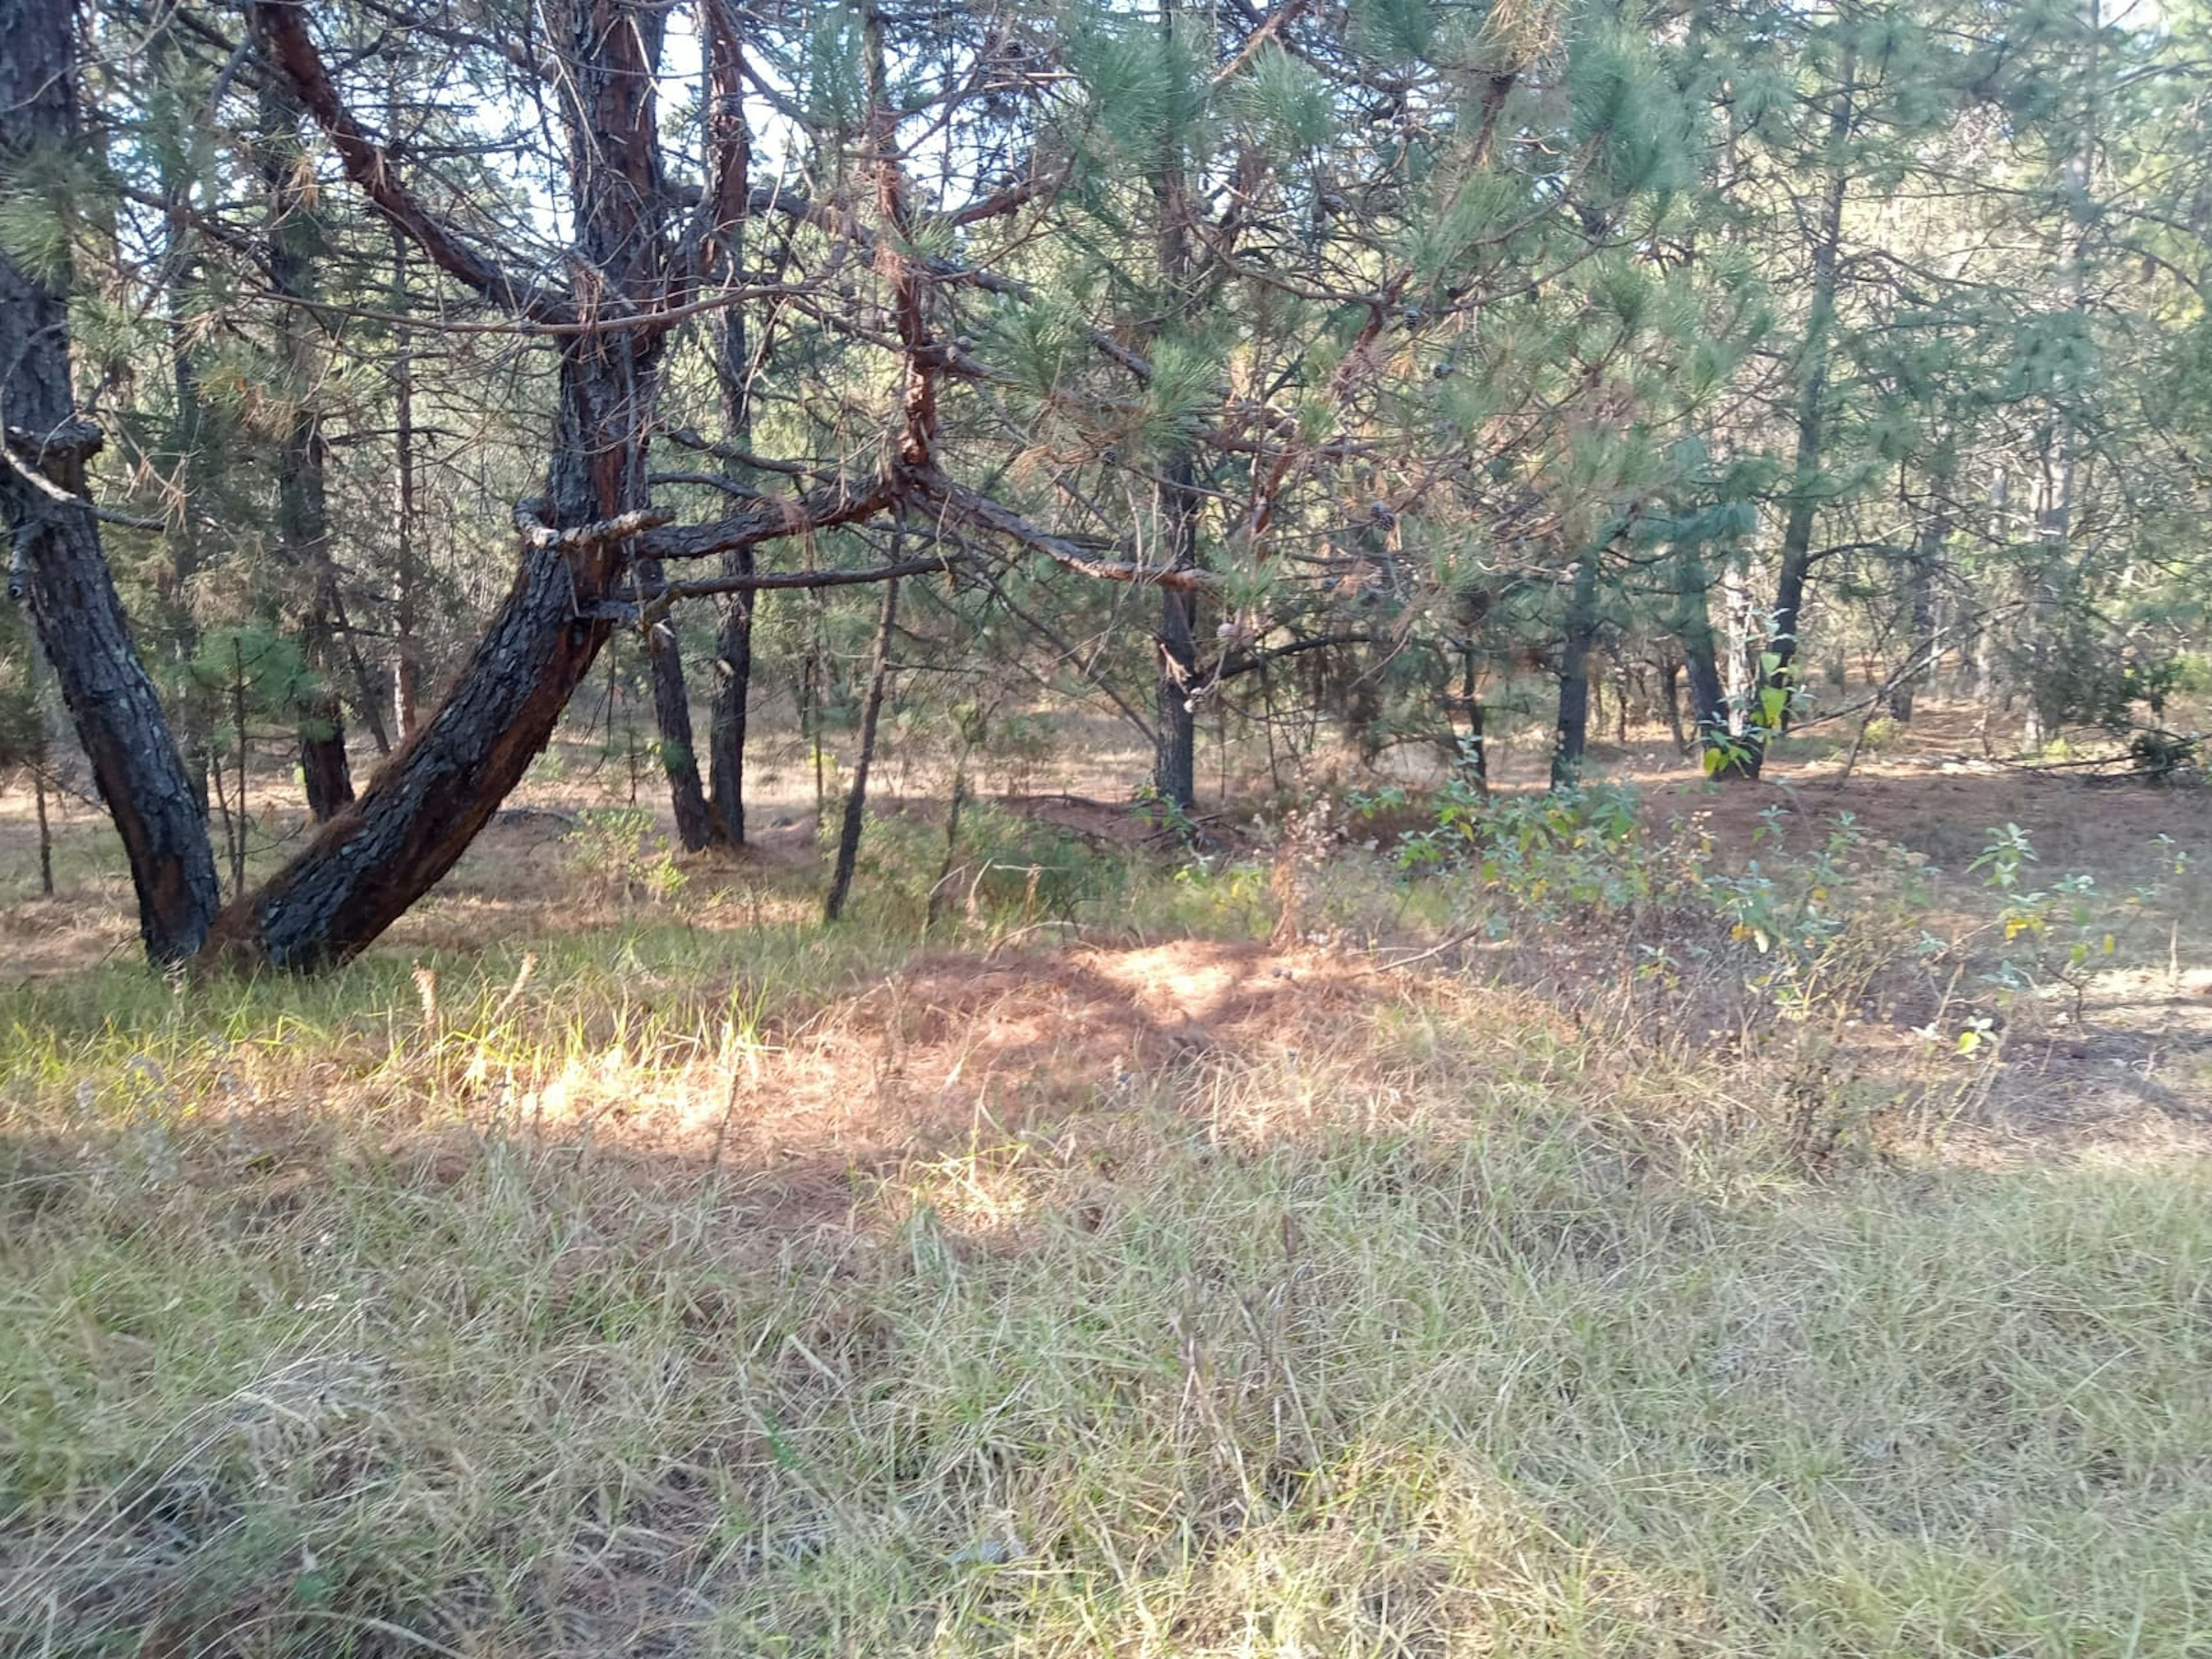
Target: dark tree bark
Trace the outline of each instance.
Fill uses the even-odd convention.
[[[696,752],[688,689],[679,646],[672,623],[665,620],[650,624],[645,636],[660,762],[668,783],[678,838],[686,851],[697,851],[725,839],[716,827],[702,783]],[[636,572],[641,586],[650,592],[665,580],[658,561],[639,560]]]
[[[592,666],[612,626],[608,602],[627,566],[625,534],[646,501],[646,444],[665,332],[657,326],[611,327],[562,334],[556,424],[544,509],[546,523],[577,533],[535,538],[508,594],[445,701],[349,806],[262,889],[222,913],[207,951],[232,961],[307,970],[348,959],[365,947],[450,869],[545,744],[570,696]],[[653,83],[665,21],[660,10],[626,0],[576,0],[556,14],[567,71],[561,111],[568,131],[575,258],[606,290],[641,306],[658,302],[666,272],[666,209]],[[277,68],[335,141],[357,185],[456,275],[527,312],[545,309],[529,290],[454,242],[399,191],[382,158],[342,110],[295,7],[278,2],[253,8]]]
[[[1719,652],[1711,614],[1710,573],[1703,562],[1686,551],[1677,566],[1675,632],[1682,651],[1682,673],[1686,681],[1697,751],[1711,764],[1716,753],[1721,757],[1712,775],[1741,778],[1744,751],[1731,735],[1727,696],[1719,666]]]
[[[881,709],[885,695],[890,646],[895,632],[898,581],[886,582],[874,646],[870,684],[864,707],[852,784],[845,806],[832,881],[825,900],[824,920],[833,922],[840,920],[848,896],[863,830],[866,787],[874,754]]]
[[[277,326],[288,414],[276,458],[276,552],[286,573],[288,608],[295,613],[303,659],[314,680],[298,710],[298,749],[307,805],[314,822],[325,823],[355,798],[345,746],[343,713],[331,681],[337,665],[331,611],[333,592],[325,481],[327,454],[317,394],[312,324],[301,307],[313,297],[313,252],[315,234],[290,137],[297,115],[273,80],[264,85],[261,100],[261,170],[268,194],[267,262],[270,290],[279,297]]]
[[[1154,786],[1162,800],[1187,813],[1195,809],[1195,747],[1197,678],[1195,592],[1162,588],[1158,639],[1159,665],[1157,693],[1157,743]],[[1167,556],[1181,568],[1194,564],[1195,491],[1190,488],[1190,458],[1187,450],[1171,456],[1159,487],[1161,511],[1170,542]]]
[[[1468,732],[1459,745],[1459,765],[1465,774],[1486,796],[1490,789],[1486,738],[1486,710],[1480,696],[1478,654],[1472,641],[1462,647],[1462,689],[1458,702],[1468,720]]]
[[[746,836],[744,810],[744,751],[748,729],[750,684],[752,672],[751,638],[757,595],[751,591],[738,591],[726,597],[719,620],[717,641],[717,683],[710,712],[709,775],[712,813],[732,846],[743,846]],[[725,574],[734,578],[754,574],[754,556],[750,548],[738,548],[726,556]]]
[[[112,583],[86,489],[86,460],[99,447],[97,430],[75,416],[64,290],[37,282],[0,252],[0,507],[14,548],[11,586],[20,587],[129,860],[146,949],[156,963],[186,959],[201,945],[220,895],[204,818]],[[81,142],[76,117],[74,9],[64,0],[0,0],[0,165],[39,148],[73,151]]]
[[[1155,790],[1161,799],[1186,815],[1195,809],[1196,660],[1197,595],[1194,590],[1162,587],[1157,662]],[[1164,297],[1163,316],[1179,317],[1187,307],[1194,258],[1190,225],[1194,211],[1178,131],[1166,135],[1152,187],[1158,215],[1158,274]],[[1156,494],[1160,562],[1176,570],[1195,568],[1199,496],[1191,444],[1180,436],[1170,441],[1160,459]],[[1173,36],[1176,0],[1163,0],[1162,27]]]
[[[392,685],[394,718],[402,743],[414,737],[420,720],[420,662],[417,632],[419,575],[415,538],[416,496],[412,332],[403,325],[394,326],[392,373],[395,408],[395,471],[393,502],[395,537]],[[392,307],[395,315],[404,315],[408,293],[408,240],[404,231],[393,228]]]
[[[1890,685],[1887,711],[1899,725],[1909,725],[1914,716],[1917,690],[1929,679],[1936,651],[1935,621],[1935,574],[1949,533],[1948,516],[1940,507],[1930,506],[1923,521],[1905,569],[1906,661]]]
[[[710,706],[709,748],[710,822],[730,845],[743,846],[746,836],[744,792],[756,594],[740,590],[725,596],[718,619],[714,694]],[[718,6],[710,11],[706,66],[717,135],[729,155],[732,199],[744,204],[750,194],[750,135],[742,106],[742,42],[732,20]],[[727,437],[741,453],[751,450],[752,354],[744,307],[734,304],[726,310],[716,363]],[[730,227],[723,245],[726,270],[732,276],[741,271],[745,220],[741,215]],[[724,556],[723,575],[740,579],[755,574],[752,549],[740,546]]]
[[[1820,501],[1817,481],[1824,448],[1828,378],[1837,299],[1842,228],[1850,173],[1843,150],[1854,123],[1856,47],[1845,45],[1829,129],[1830,152],[1812,253],[1812,285],[1797,413],[1796,449],[1789,506],[1781,544],[1776,595],[1771,614],[1771,664],[1759,678],[1761,691],[1780,690],[1784,696],[1780,719],[1770,724],[1762,717],[1746,721],[1744,769],[1755,776],[1763,765],[1766,738],[1785,730],[1811,562],[1812,536]]]
[[[169,562],[155,581],[164,610],[161,637],[180,682],[188,688],[172,720],[203,817],[207,812],[210,762],[206,718],[191,690],[191,667],[201,648],[192,592],[201,563],[200,521],[205,508],[210,452],[187,302],[198,281],[198,262],[191,252],[191,230],[181,211],[187,203],[191,183],[180,157],[164,150],[161,177],[164,201],[179,210],[167,222],[161,267],[169,274],[163,297],[174,414],[169,440],[158,457],[166,487],[180,501],[164,537]],[[165,35],[155,50],[165,59],[174,44]]]
[[[1561,652],[1557,724],[1550,772],[1550,787],[1555,791],[1576,787],[1582,780],[1589,720],[1590,681],[1589,659],[1597,629],[1598,566],[1603,550],[1595,547],[1585,550],[1578,562],[1572,586]]]
[[[301,596],[298,630],[303,659],[316,679],[300,703],[297,744],[307,804],[315,822],[326,822],[356,798],[345,745],[343,711],[331,678],[338,655],[331,615],[333,584],[327,570],[329,534],[325,487],[325,454],[319,412],[305,403],[295,407],[278,453],[277,545]]]

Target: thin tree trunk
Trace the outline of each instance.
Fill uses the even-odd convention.
[[[1195,749],[1196,713],[1195,593],[1162,588],[1158,650],[1157,746],[1154,786],[1162,800],[1187,813],[1195,809]],[[1173,458],[1161,486],[1163,512],[1168,515],[1170,537],[1188,550],[1192,540],[1188,519],[1181,518],[1188,499],[1189,459],[1187,453]]]
[[[870,684],[864,707],[852,782],[844,809],[833,878],[824,904],[824,919],[833,923],[841,918],[848,896],[863,830],[866,787],[873,756],[888,676],[890,646],[894,634],[899,582],[895,579],[886,581],[873,651]]]
[[[247,690],[242,647],[238,634],[231,635],[232,674],[229,690],[231,721],[235,739],[234,782],[238,810],[231,821],[230,854],[232,891],[235,894],[244,890],[247,842],[252,823],[248,796],[251,733],[249,726]]]
[[[1932,503],[1922,522],[1906,570],[1907,640],[1905,665],[1892,684],[1887,699],[1887,713],[1899,725],[1909,725],[1913,718],[1917,690],[1929,679],[1938,651],[1935,626],[1934,576],[1948,532],[1948,514]]]
[[[212,446],[208,441],[186,301],[198,270],[190,252],[191,228],[180,211],[168,221],[162,266],[167,279],[163,297],[175,418],[163,462],[167,488],[181,499],[164,535],[169,566],[158,582],[169,623],[168,654],[185,690],[174,718],[185,766],[205,817],[209,762],[204,708],[192,684],[191,670],[201,644],[191,601],[200,562],[198,532]],[[187,203],[191,185],[175,157],[164,152],[163,191],[165,201],[181,210]]]
[[[1719,665],[1720,658],[1711,617],[1708,566],[1686,551],[1678,562],[1675,632],[1682,651],[1682,672],[1687,684],[1696,749],[1715,776],[1738,777],[1747,775],[1742,767],[1744,750],[1733,738],[1729,714],[1729,701]],[[1678,712],[1672,708],[1674,689],[1670,678],[1668,693],[1678,744],[1687,747]]]
[[[417,637],[418,582],[415,541],[416,498],[412,331],[403,324],[394,325],[392,374],[395,404],[395,471],[393,503],[395,537],[392,690],[394,717],[402,743],[412,738],[419,725],[420,661]],[[394,227],[392,306],[395,315],[404,315],[408,299],[408,240],[404,233]]]
[[[720,840],[701,778],[694,738],[688,691],[680,649],[672,623],[665,620],[652,624],[646,632],[646,647],[661,765],[669,786],[679,842],[687,851],[698,851]],[[657,561],[641,560],[637,562],[637,579],[641,590],[651,591],[664,580],[661,568]]]
[[[387,757],[393,747],[385,716],[382,692],[359,646],[358,637],[348,617],[343,592],[331,570],[325,598],[337,649],[343,655],[351,674],[356,708],[380,757]]]
[[[289,135],[296,124],[296,112],[272,82],[264,88],[261,107],[262,175],[268,191],[267,258],[270,290],[280,298],[278,323],[284,398],[289,408],[277,454],[276,551],[288,573],[290,605],[296,611],[302,654],[314,683],[298,701],[298,749],[308,810],[315,823],[325,823],[355,798],[344,742],[343,713],[331,678],[337,664],[331,605],[334,594],[325,487],[326,451],[320,425],[319,365],[304,306],[313,295],[311,249],[316,235]]]
[[[1480,694],[1477,652],[1471,643],[1461,651],[1462,675],[1460,703],[1468,719],[1468,732],[1459,745],[1461,770],[1486,795],[1489,788],[1486,738],[1486,711]]]
[[[1590,691],[1589,659],[1597,626],[1597,567],[1603,550],[1594,545],[1585,550],[1579,560],[1572,587],[1561,654],[1557,720],[1549,786],[1555,791],[1573,788],[1581,783],[1587,746]]]
[[[1681,660],[1669,659],[1661,668],[1662,687],[1671,738],[1677,751],[1686,753],[1692,749],[1682,719],[1681,684],[1685,665]]]
[[[1196,660],[1197,604],[1195,592],[1161,588],[1156,680],[1157,737],[1154,787],[1161,800],[1186,815],[1195,809]],[[1186,307],[1194,261],[1190,221],[1194,212],[1182,153],[1182,134],[1170,131],[1164,138],[1152,189],[1158,214],[1157,255],[1164,319],[1180,318]],[[1191,445],[1180,436],[1171,439],[1160,460],[1155,494],[1161,561],[1172,568],[1185,568],[1195,564],[1199,501]],[[1161,25],[1171,40],[1175,30],[1176,0],[1162,0]]]
[[[717,684],[710,716],[710,805],[731,845],[744,846],[746,836],[744,809],[744,750],[748,731],[750,685],[752,670],[751,641],[756,595],[743,591],[727,595],[718,622]],[[735,550],[724,562],[725,574],[743,576],[753,574],[754,559],[750,548]]]
[[[33,786],[35,821],[37,827],[41,895],[52,898],[55,892],[52,866],[52,840],[48,806],[48,769],[51,753],[44,689],[45,668],[43,654],[34,643],[29,652],[30,705],[32,732],[29,758]]]
[[[70,364],[65,286],[46,287],[0,251],[0,403],[8,427],[0,435],[0,504],[36,629],[128,858],[149,956],[161,963],[188,957],[203,940],[220,896],[204,817],[131,634],[101,549],[96,519],[85,499],[88,460],[100,443],[96,429],[76,418]],[[15,156],[40,149],[79,154],[73,9],[63,0],[0,0],[0,155]]]
[[[954,873],[957,868],[961,819],[968,797],[967,764],[969,750],[963,747],[956,763],[949,796],[944,851],[938,878],[930,890],[925,913],[925,931],[933,933],[950,901]]]
[[[730,845],[743,846],[746,837],[744,791],[756,594],[741,590],[725,596],[718,618],[714,694],[711,703],[708,744],[711,822]],[[710,102],[737,176],[733,193],[742,202],[750,190],[750,137],[742,102],[742,43],[732,31],[710,29],[706,63]],[[716,367],[728,440],[741,451],[750,451],[752,353],[744,306],[732,304],[726,311]],[[727,234],[725,267],[733,279],[742,270],[744,223],[741,219]],[[748,546],[729,551],[721,562],[724,575],[739,577],[754,574],[754,552]]]
[[[1746,723],[1747,769],[1755,775],[1763,765],[1765,739],[1786,729],[1810,565],[1812,537],[1820,503],[1817,483],[1824,447],[1827,384],[1837,300],[1842,226],[1849,180],[1844,149],[1854,123],[1856,46],[1845,45],[1830,121],[1827,170],[1812,254],[1812,285],[1796,422],[1796,441],[1789,507],[1783,536],[1775,601],[1760,690],[1783,693],[1780,714],[1770,720],[1761,708]]]

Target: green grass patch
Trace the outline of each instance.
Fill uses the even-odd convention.
[[[1744,1074],[1607,1071],[1476,995],[1403,1008],[1300,1054],[1203,1054],[1029,1133],[990,1132],[835,1182],[531,1133],[482,1109],[499,1065],[550,1066],[618,1037],[637,1079],[762,999],[825,997],[896,960],[863,929],[695,936],[657,927],[550,946],[527,977],[515,956],[441,962],[434,1013],[406,963],[368,961],[329,981],[224,987],[188,998],[118,969],[12,996],[0,1154],[0,1650],[30,1654],[693,1653],[738,1655],[2180,1654],[2197,1650],[2212,1587],[2212,1218],[2199,1166],[2045,1169],[1997,1175],[1865,1164],[1820,1184],[1793,1173],[1782,1134],[1670,1133],[1641,1112],[1668,1092],[1749,1086]],[[307,1141],[260,1139],[277,1077],[295,1079]],[[228,1108],[220,1077],[257,1054],[255,1112]]]

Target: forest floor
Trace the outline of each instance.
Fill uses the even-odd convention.
[[[1708,789],[1657,741],[1602,754],[1640,789],[1642,830],[1605,857],[1643,876],[1692,859],[1701,893],[1740,907],[1778,872],[1830,870],[1879,890],[1802,961],[1753,948],[1668,901],[1486,908],[1473,877],[1401,878],[1385,829],[1312,845],[1222,813],[1196,863],[1118,799],[1143,761],[1091,733],[1079,763],[988,762],[945,882],[943,767],[888,768],[850,920],[821,927],[811,757],[768,745],[744,859],[683,859],[628,811],[629,756],[580,738],[557,750],[443,886],[361,963],[322,981],[169,986],[134,963],[127,890],[91,808],[62,813],[55,898],[40,898],[27,801],[0,799],[0,1654],[2173,1655],[2203,1652],[2212,1590],[2212,798],[2002,766],[1939,708],[1902,750],[1842,760],[1807,743],[1758,788]],[[251,868],[279,858],[297,827],[279,776],[258,805]],[[1971,866],[2008,823],[2036,853],[2009,896]],[[1568,848],[1536,873],[1563,886],[1617,872]]]

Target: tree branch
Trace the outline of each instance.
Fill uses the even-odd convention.
[[[955,518],[1029,547],[1071,571],[1096,579],[1186,592],[1217,592],[1219,583],[1206,571],[1186,567],[1154,566],[1101,557],[1079,544],[1037,526],[1009,507],[957,484],[933,468],[916,475],[915,481],[927,495]]]
[[[762,591],[823,588],[869,584],[949,570],[958,562],[950,554],[855,569],[812,569],[774,573],[754,573],[665,584],[647,595],[617,599],[609,602],[617,620],[649,621],[664,613],[672,603],[689,599]]]
[[[634,510],[611,519],[559,530],[544,523],[539,515],[545,503],[533,497],[518,503],[512,516],[514,526],[531,548],[545,550],[593,546],[624,540],[667,524],[668,514],[650,509]]]
[[[409,235],[439,268],[497,304],[541,323],[574,321],[568,296],[514,276],[469,247],[453,228],[426,209],[396,180],[385,150],[370,139],[341,100],[319,52],[307,32],[301,0],[249,0],[249,18],[260,33],[269,62],[332,143],[345,173],[381,215]]]
[[[763,497],[740,514],[705,524],[653,527],[639,537],[633,552],[637,558],[671,561],[704,558],[777,538],[838,526],[873,516],[890,505],[896,495],[889,480],[877,477],[863,484],[844,479],[801,495]]]

